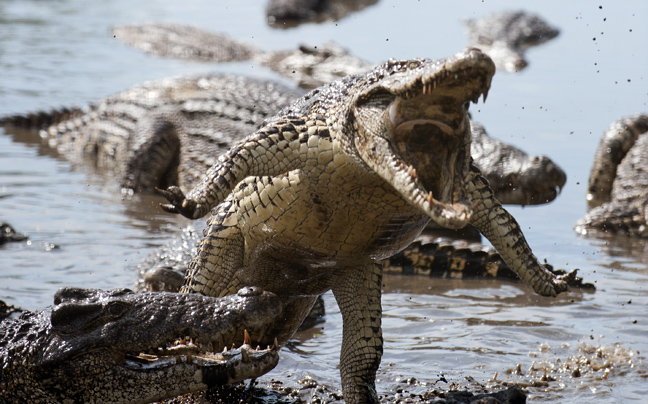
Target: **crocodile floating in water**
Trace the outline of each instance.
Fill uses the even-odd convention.
[[[638,114],[615,121],[603,135],[598,147],[590,174],[587,198],[589,212],[576,223],[576,231],[583,235],[600,235],[621,234],[634,237],[648,237],[648,174],[648,114]]]
[[[319,295],[332,289],[343,316],[343,336],[340,363],[343,393],[347,403],[378,402],[374,381],[382,354],[381,307],[382,260],[402,250],[416,238],[430,220],[446,228],[461,228],[471,223],[486,236],[510,267],[540,295],[553,296],[567,290],[567,284],[574,272],[558,278],[541,265],[531,251],[516,220],[496,201],[486,179],[472,163],[470,152],[471,134],[467,110],[469,103],[487,95],[495,68],[492,60],[478,49],[467,50],[442,61],[419,59],[386,62],[365,75],[351,76],[312,91],[265,122],[263,127],[228,150],[187,195],[174,185],[161,192],[169,200],[164,209],[196,220],[213,210],[206,232],[181,291],[216,296],[230,295],[244,286],[259,286],[278,295],[283,303],[282,320],[270,328],[266,338],[277,337],[282,344],[294,333]]]
[[[351,1],[347,0],[269,0],[265,10],[268,24],[274,28],[292,28],[302,23],[311,22],[337,21],[376,3],[379,0],[355,0]]]
[[[0,125],[42,129],[41,136],[72,161],[84,161],[114,172],[123,187],[136,190],[152,191],[154,187],[164,187],[169,184],[179,184],[187,189],[193,187],[207,169],[235,143],[255,130],[267,119],[304,93],[275,83],[230,75],[213,74],[165,79],[144,84],[102,99],[98,103],[85,108],[69,108],[0,118]],[[534,205],[552,201],[566,182],[566,174],[546,156],[529,156],[522,151],[488,136],[482,126],[473,122],[473,157],[493,187],[500,202],[507,204]]]
[[[0,222],[0,245],[1,245],[7,242],[17,242],[26,240],[29,237],[25,234],[16,232],[14,228],[9,224],[5,222]]]
[[[524,69],[529,64],[524,58],[524,53],[528,48],[542,44],[558,36],[560,30],[551,26],[538,16],[522,11],[508,12],[496,13],[477,19],[465,20],[466,32],[470,40],[470,45],[479,48],[490,56],[495,62],[497,69],[514,72]]]
[[[263,334],[265,322],[276,318],[281,311],[281,302],[276,295],[253,288],[245,288],[233,295],[222,298],[211,298],[195,294],[155,293],[135,294],[126,289],[103,291],[92,289],[63,288],[56,293],[53,307],[39,312],[25,312],[17,320],[0,322],[0,401],[4,403],[144,403],[257,377],[273,369],[278,361],[278,346],[274,345],[265,350],[253,349],[245,330]],[[239,349],[224,350],[240,340],[245,342]]]
[[[250,45],[225,35],[193,26],[168,23],[149,23],[115,26],[112,30],[115,37],[124,41],[131,46],[157,56],[207,62],[226,62],[252,60],[298,82],[301,88],[311,89],[352,74],[360,74],[369,70],[372,66],[359,59],[340,46],[331,42],[315,47],[302,45],[296,50],[264,52]],[[470,46],[480,48],[494,60],[498,69],[512,72],[521,70],[528,65],[523,54],[528,48],[541,44],[554,38],[559,34],[559,30],[551,26],[536,15],[520,11],[493,14],[480,19],[465,20],[466,32],[470,41]]]
[[[239,76],[215,74],[164,79],[138,86],[102,99],[97,103],[84,108],[63,108],[50,111],[0,118],[0,124],[28,129],[41,129],[41,136],[70,160],[88,162],[98,167],[112,171],[125,188],[147,191],[172,183],[190,187],[198,181],[206,167],[210,166],[239,139],[257,129],[260,124],[303,93],[273,82],[251,79]]]

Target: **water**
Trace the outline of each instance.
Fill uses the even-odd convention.
[[[550,0],[524,3],[562,31],[558,39],[528,52],[529,68],[517,74],[497,73],[487,103],[471,107],[473,116],[495,136],[535,154],[547,154],[568,173],[568,183],[553,204],[528,208],[508,208],[521,224],[536,254],[565,269],[580,268],[582,277],[598,286],[596,293],[574,291],[554,299],[539,298],[526,286],[510,282],[444,281],[421,278],[388,276],[383,300],[385,351],[378,380],[380,394],[448,387],[449,383],[464,383],[467,375],[486,385],[490,379],[526,382],[541,379],[533,368],[546,368],[558,381],[528,389],[530,402],[611,403],[646,402],[648,375],[645,356],[648,351],[648,258],[645,241],[584,239],[576,236],[571,226],[585,211],[585,193],[591,160],[601,134],[615,119],[648,109],[647,3],[632,1],[599,2]],[[223,71],[287,81],[250,61],[221,66],[155,58],[129,48],[111,36],[108,29],[115,24],[168,20],[221,31],[265,50],[292,49],[302,42],[316,45],[332,39],[374,64],[390,57],[446,57],[467,44],[460,20],[518,7],[514,1],[383,1],[339,21],[306,25],[290,30],[272,30],[264,23],[263,2],[156,1],[135,3],[122,0],[107,2],[8,0],[0,2],[0,115],[89,102],[148,80],[189,73]],[[134,266],[152,250],[166,241],[187,222],[159,211],[157,196],[122,195],[114,181],[89,168],[70,164],[41,142],[37,135],[12,131],[0,135],[0,218],[30,235],[30,242],[0,246],[0,299],[31,310],[51,303],[53,292],[62,285],[108,288],[133,285]],[[326,296],[328,313],[324,325],[298,336],[291,348],[283,351],[280,366],[268,376],[291,383],[306,375],[339,389],[337,359],[341,335],[340,318],[331,295]],[[587,373],[598,360],[609,361],[607,368]],[[582,367],[582,377],[571,376],[577,366]],[[401,382],[412,377],[425,386]],[[511,373],[519,363],[523,375]],[[576,362],[590,358],[590,365]]]

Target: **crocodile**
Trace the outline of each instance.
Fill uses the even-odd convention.
[[[317,46],[300,45],[297,50],[270,51],[266,52],[244,42],[216,32],[189,25],[169,23],[146,23],[138,24],[119,25],[112,28],[113,35],[133,47],[157,56],[203,62],[218,62],[251,61],[267,67],[288,78],[297,81],[301,88],[312,89],[352,74],[366,73],[372,66],[368,63],[350,54],[346,49],[332,42]],[[559,30],[551,26],[537,15],[520,11],[493,14],[480,19],[464,20],[471,47],[481,48],[494,60],[498,69],[513,72],[524,69],[528,64],[524,58],[524,52],[529,48],[544,43],[558,36]]]
[[[292,28],[306,22],[313,22],[318,23],[326,21],[338,21],[353,13],[375,4],[379,0],[356,0],[352,1],[344,0],[269,0],[265,9],[268,25],[273,28]]]
[[[17,319],[0,323],[0,401],[4,403],[144,403],[241,381],[259,376],[273,369],[278,362],[278,346],[274,344],[266,349],[252,348],[253,335],[263,332],[266,320],[274,320],[281,311],[282,303],[276,295],[254,288],[243,288],[235,294],[224,298],[212,298],[194,294],[160,293],[134,293],[127,289],[103,290],[72,288],[62,288],[55,294],[54,306],[37,312],[25,312]],[[233,343],[241,341],[244,345],[227,350]]]
[[[89,162],[100,169],[112,171],[124,188],[139,191],[150,191],[170,183],[191,187],[197,182],[205,168],[211,166],[219,155],[228,150],[235,141],[252,132],[266,119],[303,93],[277,83],[226,74],[209,74],[197,76],[169,78],[143,84],[102,99],[98,103],[82,108],[74,107],[0,118],[0,124],[28,129],[40,129],[42,137],[73,162]]]
[[[328,42],[322,46],[312,46],[300,45],[298,49],[268,52],[264,52],[244,42],[219,33],[192,26],[169,23],[150,23],[146,24],[118,25],[112,28],[112,34],[132,47],[157,56],[203,62],[218,62],[251,61],[267,67],[287,78],[296,81],[301,88],[312,89],[352,74],[366,73],[372,66],[368,63],[352,55],[344,48],[332,42]]]
[[[408,275],[422,275],[437,278],[460,279],[486,278],[519,281],[518,275],[505,263],[500,255],[491,248],[486,247],[477,241],[472,242],[462,239],[439,237],[436,229],[426,229],[416,240],[401,251],[381,262],[384,273]],[[179,292],[188,271],[188,265],[197,249],[202,237],[204,226],[192,225],[187,226],[178,234],[161,247],[153,251],[138,264],[135,291],[158,291]],[[324,313],[324,302],[319,298],[313,309],[299,329],[308,329],[322,321]],[[568,286],[586,290],[596,290],[592,283],[585,283],[581,277],[575,277]],[[564,269],[555,269],[551,264],[544,262],[544,267],[558,276],[566,274]]]
[[[464,21],[466,33],[470,40],[470,46],[476,47],[487,53],[495,62],[497,69],[512,72],[516,72],[525,68],[528,64],[524,57],[524,53],[528,48],[539,45],[553,39],[559,35],[559,29],[550,25],[537,15],[521,11],[496,13],[477,19],[471,19]]]
[[[312,91],[266,121],[264,126],[222,154],[201,180],[186,196],[177,185],[160,191],[168,201],[162,209],[196,220],[211,212],[206,233],[191,263],[181,292],[225,297],[244,286],[257,286],[276,294],[283,300],[282,320],[270,327],[266,338],[277,338],[282,345],[294,333],[319,295],[331,289],[342,313],[343,335],[340,362],[343,395],[347,403],[378,402],[374,380],[382,354],[381,307],[382,261],[409,246],[431,220],[443,227],[458,229],[471,223],[488,239],[514,271],[541,296],[554,296],[568,289],[568,281],[576,272],[556,277],[537,261],[514,218],[501,206],[470,156],[471,133],[467,110],[469,103],[487,95],[495,68],[493,61],[479,49],[468,49],[444,60],[391,60],[362,75],[350,76]]]
[[[599,144],[590,173],[587,197],[588,213],[576,222],[575,229],[580,235],[613,235],[620,234],[632,237],[648,237],[648,213],[646,209],[648,202],[648,158],[648,114],[636,114],[614,122],[603,135]]]
[[[230,75],[210,74],[164,79],[143,84],[102,99],[97,103],[84,108],[61,108],[50,111],[0,117],[0,126],[41,129],[41,136],[69,159],[76,162],[89,162],[100,169],[113,171],[123,188],[136,191],[152,191],[156,187],[163,188],[172,182],[190,190],[217,158],[238,141],[254,131],[268,118],[304,93],[276,83]],[[558,195],[566,180],[565,172],[546,156],[529,156],[524,152],[489,136],[481,125],[471,121],[473,138],[473,158],[492,185],[498,199],[505,204],[533,205],[550,202]]]
[[[0,222],[0,245],[9,242],[17,242],[26,240],[28,238],[27,234],[22,233],[18,233],[11,225],[5,222]]]

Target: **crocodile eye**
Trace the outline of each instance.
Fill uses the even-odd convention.
[[[109,315],[114,316],[120,316],[125,312],[126,312],[129,306],[129,305],[122,302],[112,302],[107,305],[106,310]]]
[[[414,61],[410,61],[408,65],[408,68],[413,69],[419,67],[419,62]]]

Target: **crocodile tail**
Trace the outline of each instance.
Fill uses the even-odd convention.
[[[62,107],[60,108],[53,108],[49,111],[42,111],[30,112],[23,114],[8,115],[0,118],[0,126],[21,128],[26,129],[44,130],[49,127],[79,116],[84,113],[84,109],[77,107]]]
[[[386,273],[408,275],[426,275],[431,277],[451,279],[470,279],[483,278],[520,280],[519,275],[508,266],[499,253],[466,247],[458,248],[450,244],[444,244],[417,240],[398,253],[383,261],[383,269]],[[592,283],[585,283],[581,277],[574,277],[567,280],[569,286],[592,291],[596,289]],[[544,268],[555,276],[563,276],[568,273],[563,269],[556,269],[550,264],[545,261],[543,264]]]
[[[457,248],[449,244],[441,244],[434,242],[415,241],[402,251],[384,261],[383,268],[386,272],[409,275],[414,274],[422,274],[434,277],[458,279],[479,278],[488,277],[495,278],[518,279],[517,275],[513,272],[498,254],[480,250],[474,250],[470,248]]]

